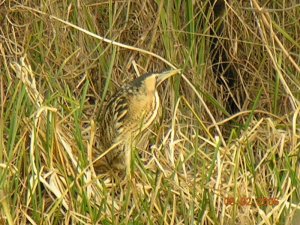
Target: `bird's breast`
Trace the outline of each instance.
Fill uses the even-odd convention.
[[[140,132],[145,129],[152,123],[155,118],[157,114],[158,109],[157,104],[159,104],[158,99],[157,93],[154,93],[150,95],[141,95],[133,97],[130,101],[127,120],[127,125],[128,131],[131,130],[130,135],[134,136],[138,134]]]

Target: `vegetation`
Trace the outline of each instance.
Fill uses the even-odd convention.
[[[0,224],[228,224],[300,224],[300,166],[299,162],[300,136],[299,124],[300,74],[300,6],[297,0],[251,1],[232,0],[225,3],[226,10],[220,14],[208,1],[153,0],[137,1],[71,1],[3,1],[0,6]],[[97,131],[97,115],[106,98],[124,83],[148,71],[160,71],[173,68],[182,68],[182,74],[165,83],[159,92],[163,105],[160,116],[151,128],[151,133],[147,139],[149,148],[133,148],[132,179],[126,181],[112,172],[96,174],[92,166],[92,152],[101,136]],[[236,109],[232,110],[229,99]]]

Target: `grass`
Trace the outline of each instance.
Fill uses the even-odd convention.
[[[25,4],[9,1],[1,2],[0,15],[0,185],[0,224],[226,224],[300,224],[299,182],[299,75],[299,56],[300,8],[296,1],[269,1],[263,5],[255,0],[245,3],[234,0],[226,4],[226,11],[221,24],[214,23],[212,10],[207,1],[145,1],[141,2],[108,0],[100,2],[86,1],[41,2],[33,1]],[[159,90],[162,106],[161,115],[153,125],[148,139],[150,148],[133,148],[132,179],[127,181],[111,173],[95,174],[92,165],[92,153],[99,139],[96,119],[105,99],[124,83],[147,71],[160,71],[172,68],[182,68],[182,74],[165,83]],[[216,67],[229,65],[235,80],[234,86],[227,86],[215,72]],[[217,40],[216,46],[221,50],[221,58],[212,51],[212,40]],[[235,102],[239,110],[234,114],[229,111],[229,101]],[[218,33],[212,30],[220,26]]]

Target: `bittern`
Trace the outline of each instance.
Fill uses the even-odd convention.
[[[105,155],[108,165],[113,168],[121,171],[126,169],[126,174],[130,175],[131,150],[136,142],[135,138],[149,127],[156,118],[160,104],[157,88],[163,81],[181,71],[177,69],[159,73],[151,73],[145,74],[135,79],[122,87],[114,94],[110,97],[103,108],[99,118],[100,144],[100,154],[107,150],[107,154]],[[94,166],[97,171],[97,163]]]

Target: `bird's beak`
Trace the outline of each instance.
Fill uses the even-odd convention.
[[[157,74],[157,86],[159,86],[163,81],[172,76],[180,72],[181,70],[179,69],[175,69],[177,70],[171,70],[167,71]]]

